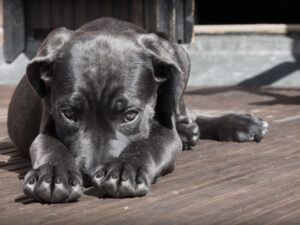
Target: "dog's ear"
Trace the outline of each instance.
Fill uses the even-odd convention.
[[[180,115],[180,104],[186,85],[189,75],[190,65],[190,61],[188,56],[184,49],[180,46],[167,40],[163,39],[159,37],[155,34],[144,34],[139,37],[139,42],[152,58],[153,71],[154,79],[159,83],[157,100],[156,111],[160,113],[160,116],[162,116],[164,121],[168,121],[170,127],[172,123],[171,119],[174,114]]]
[[[43,42],[40,47],[35,57],[28,65],[26,71],[26,75],[28,80],[39,97],[43,98],[45,96],[46,88],[45,81],[51,79],[51,66],[57,54],[67,41],[69,41],[72,35],[73,31],[67,29],[63,27],[55,30],[51,32]]]

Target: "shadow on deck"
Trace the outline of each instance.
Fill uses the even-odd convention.
[[[294,88],[278,88],[266,87],[259,89],[246,89],[229,87],[223,88],[191,88],[186,92],[185,100],[192,113],[198,112],[216,114],[235,111],[242,112],[251,112],[266,119],[270,124],[270,131],[261,143],[229,143],[201,140],[193,150],[183,152],[173,173],[167,175],[152,186],[150,193],[146,196],[141,198],[113,199],[109,198],[103,199],[97,197],[97,192],[94,188],[86,190],[85,194],[78,202],[52,205],[36,203],[24,196],[22,190],[22,180],[25,174],[30,168],[30,160],[19,155],[8,139],[5,126],[7,106],[13,87],[1,87],[0,96],[0,178],[1,182],[0,203],[0,224],[173,224],[279,224],[300,224],[300,133],[300,89]]]

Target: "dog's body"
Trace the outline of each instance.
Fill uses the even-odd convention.
[[[83,183],[95,185],[101,193],[115,197],[140,196],[145,195],[156,178],[173,170],[176,159],[182,150],[195,145],[200,137],[228,141],[258,141],[263,137],[268,124],[261,119],[249,114],[231,114],[219,117],[211,117],[199,116],[194,120],[187,115],[182,96],[189,76],[190,64],[188,56],[180,46],[151,34],[132,24],[108,18],[103,18],[87,24],[75,31],[59,28],[50,33],[41,46],[36,56],[27,67],[26,75],[21,81],[16,89],[10,104],[8,118],[8,130],[12,141],[23,155],[31,157],[33,168],[25,177],[24,192],[29,196],[39,201],[54,202],[65,202],[75,200],[81,196]]]

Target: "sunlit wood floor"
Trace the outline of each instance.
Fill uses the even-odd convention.
[[[86,190],[84,195],[78,202],[52,205],[33,202],[22,194],[22,184],[24,175],[30,168],[30,160],[22,158],[12,146],[7,138],[6,123],[7,106],[14,87],[0,86],[0,224],[35,224],[39,225],[52,224],[72,225],[79,224],[168,224],[172,225],[179,224],[185,225],[194,224],[219,224],[224,225],[245,224],[249,225],[268,224],[300,224],[300,89],[282,88],[243,89],[221,88],[209,89],[191,88],[186,92],[185,99],[190,111],[217,114],[236,111],[241,112],[252,112],[266,119],[270,125],[269,131],[261,143],[225,143],[206,140],[201,140],[193,150],[183,152],[177,164],[175,171],[158,180],[152,187],[150,192],[146,197],[126,199],[97,198],[97,192],[93,189]]]

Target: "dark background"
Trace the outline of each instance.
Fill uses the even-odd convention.
[[[300,23],[300,0],[232,0],[195,0],[195,24],[242,24],[265,23],[286,23],[293,24]]]

